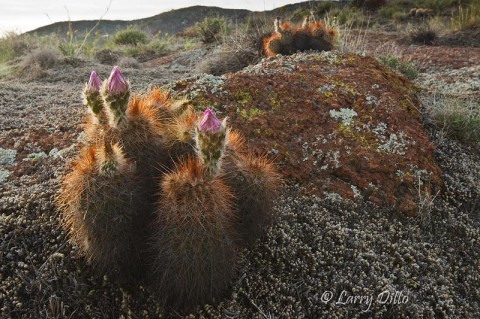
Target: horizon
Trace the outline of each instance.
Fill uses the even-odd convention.
[[[88,20],[121,20],[128,21],[146,18],[157,15],[164,12],[198,5],[202,6],[217,7],[228,9],[246,9],[252,11],[268,11],[289,4],[303,2],[307,0],[292,1],[288,0],[265,0],[261,1],[249,0],[243,0],[235,3],[222,0],[204,0],[200,1],[184,0],[177,0],[173,6],[168,3],[157,3],[147,0],[137,0],[134,7],[126,0],[85,0],[81,2],[72,0],[24,0],[20,1],[0,0],[1,7],[0,14],[0,36],[12,31],[19,33],[23,33],[58,22]]]

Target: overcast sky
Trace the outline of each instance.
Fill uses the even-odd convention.
[[[0,34],[6,31],[12,31],[24,32],[59,21],[67,21],[69,16],[72,21],[79,20],[97,20],[105,13],[111,0],[83,0],[79,1],[69,0],[0,0]],[[110,7],[107,13],[104,17],[105,20],[130,20],[148,17],[170,10],[196,5],[215,6],[226,8],[231,8],[248,9],[254,11],[270,10],[290,3],[303,2],[292,0],[241,0],[237,1],[211,0],[195,1],[189,0],[156,1],[154,0],[112,0]]]

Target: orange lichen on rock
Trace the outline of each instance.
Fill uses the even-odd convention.
[[[419,181],[432,195],[442,188],[441,173],[433,155],[434,147],[422,125],[415,85],[406,78],[398,75],[378,62],[374,58],[331,51],[282,57],[274,60],[265,60],[260,64],[231,75],[223,81],[220,95],[207,90],[203,91],[185,81],[178,84],[181,94],[188,94],[189,90],[196,90],[192,103],[222,106],[218,109],[231,119],[232,127],[241,131],[247,139],[255,142],[254,147],[257,151],[266,150],[280,162],[284,179],[300,186],[305,192],[325,196],[339,195],[346,198],[363,198],[379,205],[394,207],[407,214],[415,215]]]

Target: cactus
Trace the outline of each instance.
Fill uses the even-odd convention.
[[[73,165],[73,170],[63,181],[62,188],[57,200],[57,204],[63,212],[65,227],[68,231],[73,242],[86,257],[89,262],[96,265],[96,269],[101,273],[108,273],[115,277],[122,278],[135,278],[143,264],[141,254],[136,245],[140,240],[141,233],[132,231],[132,223],[142,205],[139,199],[140,186],[135,177],[135,165],[127,160],[118,144],[106,143],[87,147]]]
[[[116,128],[116,127],[125,125],[127,121],[126,113],[129,101],[130,93],[128,81],[125,79],[117,66],[115,66],[109,78],[103,82],[102,93],[105,105],[107,106],[106,110],[108,115],[110,126]]]
[[[235,205],[238,210],[237,226],[236,228],[240,236],[241,244],[252,245],[256,240],[262,236],[267,226],[272,222],[273,214],[271,203],[275,197],[276,191],[279,185],[280,178],[273,166],[265,157],[258,157],[248,152],[244,154],[240,154],[227,160],[228,163],[225,169],[229,172],[226,179],[226,183],[232,190],[235,195]]]
[[[263,45],[263,50],[266,56],[275,56],[278,54],[291,54],[297,52],[302,52],[308,50],[312,50],[325,51],[332,50],[336,35],[336,32],[332,29],[327,28],[323,23],[319,22],[310,23],[310,17],[305,18],[301,26],[292,27],[289,23],[281,23],[281,18],[277,17],[274,22],[275,32],[263,37],[262,41]]]
[[[233,196],[227,185],[218,177],[212,178],[207,168],[196,158],[191,158],[180,164],[173,172],[166,175],[162,184],[162,197],[159,204],[157,230],[155,238],[155,285],[161,295],[168,295],[170,304],[184,308],[188,308],[199,303],[211,302],[214,298],[219,297],[225,292],[234,274],[237,248],[236,244],[238,236],[235,229],[235,211],[233,205]]]
[[[308,31],[310,35],[310,48],[314,50],[323,51],[328,51],[333,49],[333,45],[336,34],[333,29],[328,29],[323,23],[319,22],[315,22],[308,26]]]
[[[234,275],[238,250],[253,242],[267,225],[272,215],[272,202],[279,179],[271,164],[266,160],[248,153],[243,136],[227,127],[227,119],[219,120],[210,108],[200,116],[186,100],[174,101],[168,92],[155,88],[146,96],[131,96],[130,84],[115,66],[111,74],[101,87],[98,75],[94,71],[84,90],[84,99],[91,112],[86,128],[87,136],[79,156],[64,179],[56,202],[62,213],[64,226],[72,241],[91,264],[101,272],[125,279],[128,284],[152,278],[151,289],[175,305],[187,308],[201,302],[210,302],[226,291]]]
[[[99,123],[103,109],[103,100],[100,91],[102,83],[99,77],[95,71],[92,71],[88,82],[83,92],[84,100],[86,105],[87,105],[97,121]]]

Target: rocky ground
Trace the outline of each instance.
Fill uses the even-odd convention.
[[[265,237],[258,241],[251,250],[243,250],[237,280],[233,283],[229,295],[212,305],[201,305],[190,317],[244,318],[474,318],[480,311],[480,219],[478,214],[480,194],[480,154],[477,148],[444,138],[442,132],[433,127],[427,127],[427,132],[435,148],[433,156],[441,172],[443,191],[438,194],[420,191],[414,195],[419,204],[417,217],[406,217],[387,205],[379,206],[361,197],[349,199],[338,196],[322,197],[300,191],[299,187],[287,182],[276,205],[277,218]],[[162,308],[144,287],[122,287],[105,277],[94,276],[92,269],[69,242],[59,224],[59,216],[52,203],[61,177],[67,170],[69,160],[75,156],[82,133],[81,125],[85,112],[79,93],[93,68],[104,78],[109,74],[111,66],[83,62],[75,66],[65,64],[49,70],[44,76],[34,81],[4,79],[0,83],[0,318],[120,318],[183,317],[187,314]],[[416,83],[427,92],[439,91],[457,95],[479,97],[479,70],[480,52],[478,48],[405,46],[399,45],[403,52],[419,63],[421,74]],[[196,64],[207,52],[201,49],[188,53],[180,53],[144,63],[141,69],[125,69],[124,73],[130,78],[134,91],[141,92],[152,86],[166,85],[190,77]],[[372,50],[380,39],[379,35],[371,38]]]

